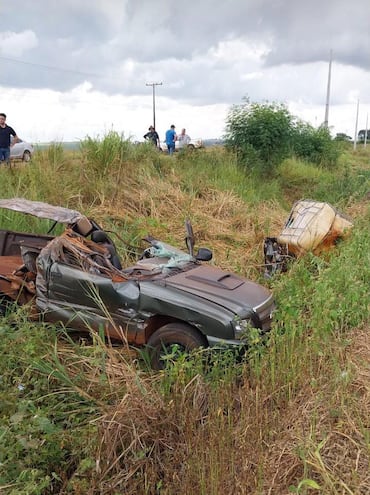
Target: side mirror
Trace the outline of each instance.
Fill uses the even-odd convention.
[[[199,249],[195,257],[196,260],[199,261],[210,261],[212,258],[213,254],[211,250],[207,248],[199,248]]]
[[[194,243],[195,245],[194,235],[191,223],[189,219],[185,219],[185,227],[186,233],[185,242],[188,249],[190,255],[193,256],[194,250]]]

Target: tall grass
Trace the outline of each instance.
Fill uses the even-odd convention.
[[[269,281],[278,303],[274,326],[267,342],[256,343],[242,361],[225,352],[206,358],[201,351],[158,374],[147,371],[139,356],[109,345],[97,334],[75,341],[57,327],[30,324],[21,310],[0,320],[0,415],[0,491],[10,495],[63,494],[113,495],[122,494],[254,494],[321,493],[326,495],[363,494],[370,492],[369,459],[370,378],[368,365],[370,353],[369,324],[370,237],[368,227],[370,212],[366,195],[368,190],[368,169],[362,155],[360,165],[348,168],[344,162],[335,174],[294,160],[283,163],[274,178],[261,180],[240,170],[234,155],[218,149],[167,157],[149,146],[136,146],[113,133],[102,140],[85,140],[79,153],[68,153],[58,147],[38,153],[31,164],[0,171],[4,197],[21,196],[75,208],[93,217],[106,228],[116,228],[123,239],[136,244],[148,232],[183,246],[183,219],[191,217],[199,244],[212,246],[217,264],[261,280],[262,237],[279,233],[292,202],[305,196],[329,200],[354,214],[355,226],[349,238],[323,257],[308,255],[290,267],[289,272]],[[0,216],[2,227],[46,232],[51,224],[5,211]],[[345,159],[356,161],[357,153]]]

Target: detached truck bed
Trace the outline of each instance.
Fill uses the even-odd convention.
[[[0,230],[0,256],[12,256],[16,255],[21,256],[21,247],[23,246],[37,249],[41,249],[54,237],[50,236],[33,234],[17,232],[6,230]]]

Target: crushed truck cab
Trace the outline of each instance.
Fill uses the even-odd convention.
[[[48,322],[63,323],[65,327],[89,332],[103,329],[107,336],[135,346],[148,346],[152,367],[158,369],[164,366],[166,352],[175,346],[181,350],[189,351],[197,347],[220,345],[244,347],[248,341],[248,334],[253,327],[262,333],[269,331],[275,305],[272,294],[263,286],[205,263],[213,254],[205,247],[194,253],[194,239],[190,223],[186,224],[188,253],[151,237],[146,239],[149,245],[132,266],[122,267],[116,246],[108,235],[96,222],[73,210],[24,199],[0,200],[0,207],[50,219],[65,225],[64,232],[60,236],[41,235],[0,230],[0,295],[2,306],[11,301],[21,305],[29,304],[32,314]]]

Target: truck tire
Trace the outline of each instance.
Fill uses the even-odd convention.
[[[24,151],[22,159],[25,162],[29,162],[31,159],[31,155],[30,151],[26,150],[27,151]]]
[[[151,366],[155,370],[159,370],[165,368],[166,361],[165,356],[173,352],[175,344],[179,352],[189,352],[194,349],[201,347],[207,347],[208,345],[206,338],[199,331],[187,324],[178,322],[174,322],[165,325],[154,332],[149,339],[147,345],[149,352]]]

